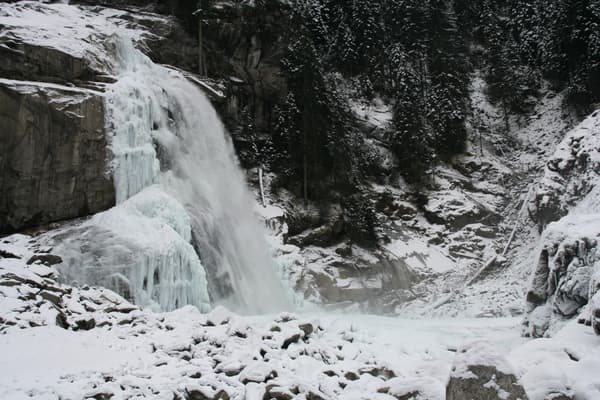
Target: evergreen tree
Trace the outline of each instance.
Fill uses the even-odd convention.
[[[468,67],[464,41],[457,28],[456,16],[451,3],[445,0],[430,0],[428,4],[430,21],[429,31],[430,43],[430,56],[431,89],[427,95],[428,113],[434,133],[436,152],[445,158],[463,151],[466,141],[466,131],[465,122],[468,93]]]
[[[395,77],[396,91],[394,114],[394,129],[391,141],[394,152],[398,158],[399,166],[408,182],[415,182],[421,180],[433,160],[433,141],[426,126],[423,112],[424,104],[419,85],[418,73],[409,63],[408,56],[395,48],[395,57],[396,73]]]

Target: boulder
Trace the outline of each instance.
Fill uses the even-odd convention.
[[[478,223],[489,225],[494,225],[500,222],[502,218],[494,208],[489,204],[484,203],[478,200],[474,197],[463,191],[453,190],[441,190],[431,194],[423,209],[425,216],[430,223],[445,225],[456,232],[467,225]]]
[[[95,319],[90,317],[91,318],[83,318],[76,321],[76,328],[79,330],[90,330],[95,328],[96,327],[96,323]]]
[[[462,348],[457,352],[452,369],[450,378],[446,387],[446,400],[477,400],[481,399],[492,400],[527,400],[528,398],[523,387],[519,384],[511,366],[506,359],[497,352],[488,342],[475,342]]]
[[[322,247],[333,245],[338,237],[339,231],[336,232],[336,224],[326,224],[314,229],[309,230],[288,239],[287,243],[293,245],[300,247],[306,247],[312,245]]]
[[[302,337],[300,333],[296,333],[296,334],[291,335],[284,340],[281,347],[283,349],[287,349],[290,345],[294,343],[298,343]]]
[[[399,377],[386,381],[378,391],[380,393],[384,393],[398,400],[437,400],[445,398],[445,388],[442,382],[430,377],[421,377],[415,378]]]
[[[279,400],[290,400],[294,399],[295,395],[293,392],[286,388],[275,385],[266,385],[266,391],[264,395],[263,399],[268,400],[272,399]]]
[[[30,265],[38,261],[45,265],[50,266],[62,263],[63,259],[59,256],[51,254],[35,254],[27,261],[27,265]]]

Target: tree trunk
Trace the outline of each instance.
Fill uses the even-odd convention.
[[[503,106],[503,110],[505,126],[506,134],[508,135],[510,131],[510,125],[509,118],[508,107],[505,100],[502,101]]]
[[[203,46],[202,20],[202,14],[201,11],[198,15],[198,71],[199,75],[203,77],[206,76],[206,71],[204,59]]]
[[[305,150],[303,156],[303,192],[304,202],[305,208],[308,204],[308,163],[306,149]]]
[[[261,164],[258,168],[259,185],[260,189],[261,201],[263,207],[266,207],[265,197],[264,193],[263,176],[263,168]]]

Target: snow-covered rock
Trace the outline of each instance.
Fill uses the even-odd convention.
[[[600,237],[600,216],[596,214],[575,214],[563,218],[559,221],[549,225],[542,238],[542,244],[537,266],[527,298],[529,309],[529,314],[525,322],[525,333],[532,336],[537,337],[555,332],[558,327],[568,319],[577,315],[597,291],[592,279],[597,274],[600,267],[600,255],[598,245],[598,241]]]
[[[553,338],[527,341],[519,336],[518,319],[436,320],[409,320],[360,315],[296,315],[285,313],[276,316],[240,317],[220,307],[206,316],[190,305],[169,313],[158,313],[136,307],[110,290],[90,287],[79,288],[59,283],[56,269],[34,256],[52,255],[54,251],[30,236],[15,235],[0,240],[0,395],[4,399],[29,397],[40,398],[129,398],[237,400],[250,399],[379,399],[444,400],[448,378],[493,370],[493,374],[473,390],[493,396],[517,390],[518,386],[505,387],[505,374],[513,373],[521,378],[531,400],[548,400],[559,394],[573,398],[591,400],[599,396],[600,340],[589,328],[575,323],[569,325]],[[492,399],[475,395],[461,398]],[[507,355],[508,361],[497,354],[500,350]]]
[[[544,175],[537,187],[529,205],[530,214],[542,228],[564,216],[593,190],[597,188],[597,184],[600,180],[600,149],[597,145],[600,141],[600,111],[596,111],[567,134],[546,164]],[[599,206],[598,199],[589,205]]]
[[[446,400],[478,399],[497,400],[528,400],[527,396],[522,386],[518,384],[513,368],[509,363],[490,343],[482,342],[474,342],[458,350],[446,390]]]
[[[538,251],[538,260],[531,285],[527,295],[528,314],[524,324],[524,334],[536,337],[553,334],[569,319],[578,315],[598,291],[598,277],[600,266],[600,250],[598,246],[600,234],[600,153],[598,146],[600,139],[600,112],[596,111],[568,134],[558,147],[554,155],[547,164],[544,176],[536,189],[534,203],[530,205],[530,213],[545,229],[543,233]],[[591,323],[589,314],[581,318]]]

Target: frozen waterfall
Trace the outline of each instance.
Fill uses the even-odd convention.
[[[239,312],[250,313],[272,312],[288,308],[290,303],[269,253],[264,231],[253,213],[253,204],[231,142],[213,107],[202,91],[176,71],[155,64],[135,48],[129,39],[115,38],[113,45],[118,80],[107,93],[107,122],[111,137],[113,156],[112,171],[115,183],[117,207],[95,217],[85,225],[103,240],[93,243],[91,237],[76,250],[91,246],[94,257],[83,257],[87,265],[70,256],[71,265],[65,269],[71,280],[90,281],[90,274],[105,274],[102,284],[132,297],[134,301],[167,311],[190,303],[205,309],[209,293],[213,304],[222,304]],[[191,255],[192,244],[197,252]],[[81,277],[82,270],[89,274]],[[82,235],[74,240],[81,242]]]

